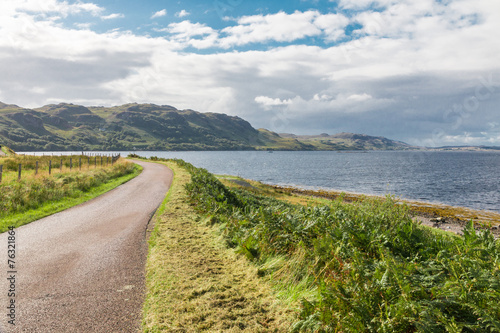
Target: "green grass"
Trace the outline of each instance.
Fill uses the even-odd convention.
[[[0,215],[0,232],[5,232],[10,226],[17,227],[32,222],[44,217],[61,211],[92,199],[126,182],[140,174],[142,167],[125,162],[120,162],[111,167],[83,172],[74,171],[70,173],[56,174],[49,176],[32,177],[20,182],[15,181],[2,184],[0,195],[2,199],[0,203],[1,210]]]
[[[397,201],[406,204],[415,215],[429,217],[442,217],[449,221],[459,222],[464,225],[471,220],[478,226],[489,226],[500,225],[500,213],[489,211],[483,211],[462,207],[458,207],[439,204],[435,204],[399,199]],[[283,200],[297,199],[297,197],[304,198],[308,198],[307,202],[311,204],[324,204],[326,200],[335,200],[341,197],[346,202],[356,202],[364,200],[368,197],[377,198],[381,198],[378,196],[373,196],[329,190],[310,190],[261,184],[257,182],[252,182],[253,186],[260,188],[262,191],[280,193]],[[226,182],[222,179],[225,185],[233,185]]]
[[[263,187],[255,182],[234,186],[234,177],[221,177],[234,188],[223,185],[214,175],[182,161],[169,164],[175,170],[176,182],[161,214],[157,217],[150,243],[147,271],[148,294],[144,309],[144,332],[254,331],[335,332],[500,332],[500,244],[488,230],[476,231],[472,222],[465,226],[461,237],[435,231],[413,222],[409,205],[397,203],[394,198],[362,198],[346,203],[343,196],[333,200],[292,196],[287,192]],[[280,312],[270,306],[273,302],[283,309],[299,308],[298,312],[284,310]],[[269,326],[277,320],[281,325]],[[255,293],[258,285],[264,288]],[[256,326],[243,326],[251,322]]]
[[[368,198],[345,204],[342,198],[320,205],[306,207],[287,203],[272,197],[259,195],[245,189],[231,190],[207,172],[184,163],[193,180],[186,186],[193,206],[201,213],[210,214],[210,222],[220,226],[226,243],[257,266],[259,275],[272,281],[283,297],[290,301],[301,299],[301,312],[292,330],[299,332],[500,332],[500,245],[489,231],[476,231],[472,222],[463,229],[464,237],[459,237],[436,233],[413,222],[409,206],[396,203],[393,198]]]
[[[185,187],[191,180],[189,173],[175,162],[166,162],[167,166],[174,170],[174,181],[165,200],[153,219],[154,227],[149,240],[149,250],[146,268],[146,283],[147,293],[143,309],[143,332],[281,332],[288,331],[292,312],[273,296],[270,286],[259,278],[257,269],[243,258],[226,248],[220,238],[218,226],[211,224],[209,219],[196,212],[189,202]]]
[[[272,185],[264,184],[260,182],[241,178],[242,177],[227,175],[216,175],[223,185],[232,189],[242,189],[257,195],[261,195],[274,198],[294,205],[311,206],[318,206],[329,205],[331,201],[341,198],[346,203],[356,202],[367,199],[367,195],[357,194],[349,194],[333,191],[309,190],[305,190],[289,187],[283,187]],[[422,224],[420,227],[438,235],[441,237],[458,237],[455,233],[437,228],[430,227]],[[470,216],[477,216],[478,214],[487,214],[497,216],[494,220],[496,224],[500,223],[499,215],[491,212],[477,212]],[[411,202],[410,210],[414,213],[421,213],[414,208],[417,203]],[[239,181],[247,183],[252,187],[242,185],[233,181]],[[453,208],[457,211],[463,212],[462,207],[448,207]],[[441,216],[434,212],[433,217]],[[452,218],[457,218],[457,215],[452,215]],[[464,214],[459,216],[463,218]],[[373,198],[377,198],[375,195]]]
[[[14,151],[8,147],[2,145],[1,150],[1,151],[5,153],[6,156],[14,156],[16,155]]]

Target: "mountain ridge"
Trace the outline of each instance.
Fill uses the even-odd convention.
[[[331,135],[324,133],[317,136],[305,136],[290,134],[280,134],[264,129],[256,129],[247,121],[239,117],[220,113],[194,111],[190,109],[181,110],[169,105],[142,104],[132,103],[112,107],[94,106],[87,107],[70,103],[49,104],[38,108],[30,109],[0,102],[0,144],[6,145],[18,151],[69,151],[92,150],[388,150],[414,149],[418,148],[402,142],[380,137],[369,136],[364,134],[342,133]]]

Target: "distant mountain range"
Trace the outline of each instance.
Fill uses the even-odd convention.
[[[278,134],[265,129],[255,129],[246,121],[240,118],[217,113],[204,113],[191,110],[180,110],[168,105],[140,104],[128,104],[111,107],[92,107],[63,103],[55,105],[47,105],[33,110],[0,102],[0,145],[5,145],[17,151],[69,151],[92,150],[397,150],[420,149],[403,142],[360,134],[344,133],[333,135],[323,134],[315,136],[303,136],[291,134]]]

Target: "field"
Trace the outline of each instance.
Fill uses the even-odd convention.
[[[105,156],[101,166],[101,157],[75,156],[23,156],[10,154],[5,157],[0,157],[0,164],[2,168],[2,179],[0,185],[0,232],[6,231],[9,226],[17,227],[91,199],[119,185],[136,176],[140,171],[139,167],[123,159],[113,161]],[[19,177],[19,164],[22,165],[21,177]]]
[[[384,199],[371,198],[349,203],[344,202],[342,196],[335,200],[326,200],[321,204],[310,204],[310,199],[270,190],[266,193],[253,187],[230,188],[206,171],[178,160],[179,165],[189,172],[191,181],[185,186],[190,204],[197,213],[191,217],[199,225],[209,225],[219,232],[219,241],[254,266],[262,284],[271,284],[273,297],[289,310],[298,309],[287,331],[306,332],[500,332],[500,245],[488,230],[476,231],[472,222],[465,226],[462,237],[434,231],[413,222],[410,207],[396,202],[391,196]],[[194,306],[181,310],[195,316],[200,309]],[[170,288],[175,290],[176,281],[169,280]],[[156,294],[162,294],[162,287],[157,284]],[[160,244],[155,244],[156,250],[162,253]],[[288,195],[290,200],[280,200]]]

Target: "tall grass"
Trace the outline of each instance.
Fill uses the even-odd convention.
[[[191,173],[192,182],[186,186],[191,202],[199,211],[209,215],[211,223],[220,223],[227,244],[260,266],[259,274],[273,279],[277,286],[301,297],[301,312],[293,330],[299,332],[500,332],[500,245],[489,231],[476,231],[471,223],[465,227],[463,237],[436,234],[413,223],[408,206],[397,204],[390,196],[385,199],[370,199],[349,204],[343,203],[341,198],[321,207],[306,207],[289,204],[269,197],[259,196],[243,190],[230,190],[204,169],[198,169],[182,161],[177,161]]]
[[[47,204],[70,198],[77,198],[97,187],[110,181],[134,172],[134,164],[124,160],[119,160],[116,164],[101,168],[82,170],[81,172],[76,169],[70,172],[68,168],[62,172],[55,172],[50,175],[46,174],[31,175],[24,177],[19,181],[11,179],[4,180],[0,186],[0,220],[6,220],[18,214],[39,208]],[[33,165],[37,158],[31,158],[22,161],[30,161],[25,165]],[[8,160],[12,161],[17,159],[12,158],[8,159],[0,159],[0,163],[10,164],[4,162]]]
[[[51,172],[57,172],[70,170],[81,170],[83,171],[100,167],[110,166],[113,163],[111,157],[107,156],[102,156],[102,164],[101,161],[101,156],[88,156],[84,155],[62,156],[43,156],[21,155],[11,155],[0,159],[0,164],[2,164],[4,173],[13,172],[17,178],[17,173],[19,164],[22,164],[23,175],[26,171],[28,175],[33,175],[38,163],[38,174],[49,174],[49,164],[51,167]]]

